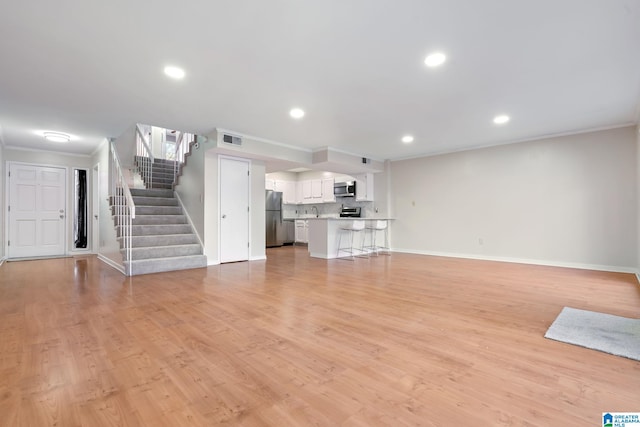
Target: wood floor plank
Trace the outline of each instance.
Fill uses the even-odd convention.
[[[269,248],[267,260],[127,278],[93,257],[4,263],[0,269],[0,426],[356,426],[419,426],[482,425],[503,426],[599,425],[601,412],[636,410],[640,390],[640,362],[546,339],[543,335],[564,306],[638,318],[640,289],[633,274],[627,274],[403,254],[350,261],[311,259],[304,247]]]

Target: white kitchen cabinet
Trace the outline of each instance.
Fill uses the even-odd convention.
[[[334,178],[327,178],[322,180],[322,203],[332,203],[337,201],[334,194]]]
[[[313,203],[312,189],[312,185],[311,180],[306,180],[301,182],[302,190],[302,203],[306,204]]]
[[[296,204],[300,204],[304,203],[303,190],[302,181],[294,182],[295,186],[295,196]]]
[[[284,204],[296,204],[297,202],[295,185],[296,183],[292,181],[285,181],[275,180],[275,191],[283,192],[283,197],[282,199]]]
[[[308,243],[308,220],[295,220],[295,243]]]
[[[322,180],[318,179],[313,179],[315,180],[311,180],[312,197],[315,203],[316,202],[321,201],[323,196],[322,191],[323,191]]]
[[[373,173],[365,173],[361,174],[355,175],[356,185],[356,201],[374,201],[374,178]]]
[[[321,179],[316,179],[312,180],[307,180],[297,183],[302,186],[302,204],[310,204],[323,203],[323,187]]]
[[[265,190],[275,190],[275,180],[267,179],[265,181]]]

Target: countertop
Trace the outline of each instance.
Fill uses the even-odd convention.
[[[327,216],[322,216],[318,217],[314,216],[302,216],[300,217],[293,217],[283,218],[283,220],[342,220],[340,221],[349,220],[363,220],[367,221],[376,220],[394,220],[394,218],[384,217],[359,217],[361,218],[353,217],[349,217]]]

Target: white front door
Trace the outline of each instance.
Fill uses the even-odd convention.
[[[8,258],[35,257],[65,255],[66,231],[66,168],[48,167],[10,163],[9,190],[9,235]]]
[[[249,170],[249,162],[245,161],[226,158],[220,158],[220,262],[226,262],[245,261],[249,259],[249,193],[250,189]]]

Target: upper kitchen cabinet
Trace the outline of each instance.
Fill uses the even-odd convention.
[[[274,190],[283,193],[282,200],[284,204],[297,204],[296,189],[296,182],[291,181],[287,181],[275,180],[274,186]]]
[[[323,192],[322,181],[323,180],[317,179],[313,179],[315,180],[311,180],[312,197],[314,200],[314,202],[322,201]]]
[[[298,182],[298,184],[302,189],[302,203],[313,203],[312,187],[311,180],[304,180],[306,181],[302,181]]]
[[[298,186],[302,188],[302,199],[301,203],[306,204],[311,204],[324,203],[323,192],[324,194],[323,184],[323,180],[319,179],[314,179],[312,180],[306,180],[297,182]]]
[[[355,175],[356,185],[356,201],[374,201],[374,177],[373,173],[365,173],[361,174]]]
[[[271,179],[265,179],[265,190],[275,190],[275,180]]]
[[[336,198],[334,194],[334,182],[335,182],[333,178],[327,178],[322,180],[322,201],[325,203],[331,203],[336,202]]]

